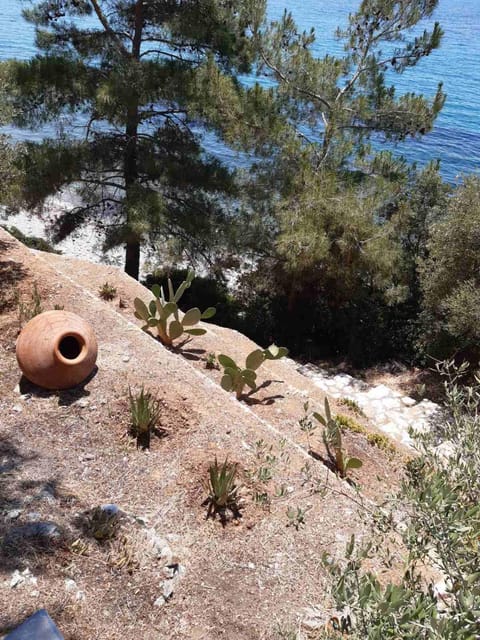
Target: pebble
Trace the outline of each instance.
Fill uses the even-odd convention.
[[[86,399],[79,399],[75,404],[81,408],[85,408],[89,405],[89,401]]]
[[[22,510],[20,509],[16,509],[9,511],[6,515],[7,519],[13,520],[18,518],[22,512]]]
[[[20,405],[17,405],[13,406],[12,410],[18,413],[22,412],[23,410],[22,406]]]
[[[125,354],[122,358],[122,361],[126,363],[130,361],[130,356],[126,355]]]
[[[165,598],[161,595],[155,600],[153,606],[158,607],[162,607],[166,602]]]
[[[15,570],[12,575],[9,584],[10,588],[16,588],[20,586],[31,584],[32,585],[37,585],[37,578],[33,576],[28,568],[20,572],[19,570]]]

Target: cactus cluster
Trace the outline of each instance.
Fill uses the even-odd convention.
[[[157,329],[159,339],[164,345],[171,346],[174,340],[180,337],[185,333],[194,336],[206,334],[206,329],[194,327],[201,321],[213,317],[216,311],[214,307],[207,308],[203,313],[196,307],[189,310],[180,318],[178,303],[186,289],[190,287],[194,277],[194,271],[189,271],[186,278],[175,291],[170,278],[168,280],[168,300],[165,295],[162,287],[156,284],[151,289],[154,299],[148,305],[139,298],[135,298],[134,302],[135,312],[135,317],[144,321],[143,330],[147,331],[151,328]]]
[[[222,388],[227,391],[235,391],[238,399],[242,397],[243,389],[247,386],[256,391],[256,380],[257,376],[256,371],[265,360],[276,360],[288,355],[288,350],[284,347],[278,347],[274,344],[264,350],[258,349],[253,351],[247,356],[244,368],[240,367],[232,358],[221,353],[217,359],[224,370],[221,382]]]
[[[328,454],[335,466],[340,477],[346,478],[349,469],[357,469],[363,466],[362,460],[354,457],[350,458],[343,446],[341,425],[338,420],[332,417],[328,401],[325,397],[325,417],[316,412],[312,413],[316,420],[320,422],[325,427],[323,433],[323,441]]]

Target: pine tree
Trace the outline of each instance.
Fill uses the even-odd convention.
[[[432,98],[412,93],[399,94],[395,86],[395,77],[414,67],[440,46],[442,31],[437,22],[428,30],[421,29],[422,20],[431,19],[439,0],[363,0],[358,10],[350,15],[347,27],[338,29],[337,36],[344,44],[344,53],[317,58],[314,53],[315,31],[299,31],[291,13],[286,11],[281,19],[269,25],[262,24],[255,33],[261,61],[259,70],[274,82],[275,104],[286,125],[276,129],[272,150],[260,167],[255,194],[257,198],[273,188],[278,196],[265,206],[273,240],[267,247],[268,254],[258,270],[257,291],[271,290],[287,302],[288,326],[305,327],[310,319],[311,336],[323,325],[323,335],[340,334],[338,317],[342,323],[343,336],[359,342],[358,330],[377,324],[378,317],[394,317],[396,305],[411,301],[416,259],[425,244],[428,203],[409,199],[417,180],[415,171],[391,151],[380,150],[383,142],[393,143],[410,138],[419,138],[430,131],[446,99],[440,82]],[[427,188],[441,196],[442,186],[433,170],[423,177]],[[308,332],[298,339],[305,344]]]
[[[32,210],[63,188],[76,186],[84,204],[62,215],[56,222],[56,240],[60,240],[89,219],[98,222],[106,233],[106,247],[125,244],[125,271],[137,279],[141,245],[149,238],[175,239],[201,252],[225,216],[225,204],[238,194],[232,172],[203,150],[200,128],[213,130],[221,139],[238,146],[253,143],[253,135],[242,126],[242,115],[250,102],[261,100],[260,89],[243,90],[235,75],[249,71],[255,56],[251,31],[263,18],[265,1],[191,0],[42,0],[24,11],[24,17],[36,26],[36,45],[41,52],[28,62],[9,61],[3,65],[13,86],[9,98],[16,111],[15,125],[32,128],[49,123],[61,123],[57,137],[27,144],[21,161],[25,178],[23,200]]]
[[[392,80],[396,74],[401,74],[427,56],[440,45],[443,33],[437,22],[430,31],[418,32],[418,25],[423,20],[431,17],[439,0],[362,0],[358,11],[350,15],[347,28],[337,30],[336,37],[343,42],[345,55],[336,57],[328,54],[322,58],[315,58],[311,50],[316,38],[314,30],[299,32],[291,13],[285,11],[282,19],[257,32],[263,72],[272,77],[278,84],[278,95],[283,113],[288,117],[300,148],[307,151],[312,164],[316,169],[337,167],[364,155],[369,151],[368,142],[373,135],[384,140],[397,141],[424,135],[430,131],[445,100],[441,82],[432,100],[411,92],[398,96]]]

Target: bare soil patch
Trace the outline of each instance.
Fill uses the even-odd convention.
[[[117,270],[53,255],[34,254],[0,231],[0,264],[13,275],[1,281],[0,334],[0,603],[0,636],[39,608],[46,607],[67,640],[142,638],[254,640],[280,637],[275,629],[299,625],[306,607],[316,604],[329,617],[332,607],[326,595],[327,578],[321,561],[322,551],[340,556],[351,534],[367,535],[369,511],[398,485],[402,466],[401,454],[392,459],[367,442],[363,434],[347,433],[344,442],[351,455],[361,457],[365,466],[352,474],[353,485],[339,479],[321,462],[325,455],[319,430],[313,448],[319,457],[308,455],[306,437],[297,424],[307,397],[315,410],[322,407],[323,395],[287,361],[268,363],[262,370],[260,382],[266,382],[247,405],[219,388],[220,371],[205,369],[206,354],[223,352],[241,359],[253,348],[251,341],[237,333],[210,324],[208,334],[171,352],[137,328],[133,316],[133,297],[149,295],[144,288]],[[19,329],[15,290],[28,297],[36,281],[45,310],[60,305],[83,316],[94,326],[100,346],[97,374],[76,389],[60,392],[46,392],[22,379],[15,360],[15,340]],[[217,518],[206,519],[205,484],[208,468],[216,456],[222,462],[226,457],[239,465],[240,516],[223,526]],[[127,388],[149,388],[162,402],[161,437],[153,436],[150,451],[141,451],[127,434],[129,425]],[[123,514],[114,537],[100,540],[89,534],[85,521],[97,506],[114,503]],[[172,564],[183,567],[171,595],[158,607]],[[50,523],[54,536],[25,536],[31,523]],[[152,555],[147,538],[151,534],[164,541],[171,553]],[[104,302],[97,294],[105,280],[117,288],[117,298]],[[11,587],[12,572],[27,570],[36,580]],[[305,511],[305,524],[296,528],[287,517],[288,508]]]

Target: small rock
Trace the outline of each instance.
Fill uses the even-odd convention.
[[[32,395],[28,393],[26,394],[22,394],[20,397],[21,400],[23,401],[27,401],[31,399]]]
[[[153,606],[158,607],[162,607],[166,602],[165,598],[161,594],[155,601]]]
[[[255,570],[255,564],[251,562],[249,562],[247,566],[248,566],[248,568],[253,570],[254,568]]]
[[[79,461],[81,462],[86,461],[90,461],[95,459],[95,455],[91,453],[87,453],[80,456],[79,457]]]
[[[9,584],[10,588],[16,588],[20,586],[27,585],[37,585],[37,578],[33,576],[28,568],[23,571],[15,570],[13,573]]]
[[[369,390],[366,394],[367,396],[371,398],[380,399],[385,398],[390,396],[390,389],[384,385],[378,385]]]
[[[26,514],[26,518],[31,522],[38,522],[41,518],[41,514],[37,512],[30,512]]]
[[[55,501],[55,497],[54,490],[50,487],[46,486],[40,493],[38,497],[38,499],[42,499],[50,503],[54,502]]]
[[[65,579],[65,590],[70,593],[75,592],[78,588],[77,583],[72,579]]]
[[[20,405],[17,405],[13,406],[12,410],[18,413],[22,412],[23,410],[22,406]]]
[[[81,408],[85,408],[89,405],[89,401],[87,399],[83,398],[79,400],[78,400],[75,404]]]
[[[173,580],[165,580],[163,583],[163,588],[162,586],[163,591],[162,594],[165,601],[169,600],[173,595],[174,591],[175,581]]]
[[[50,542],[60,537],[60,530],[53,522],[36,521],[31,523],[12,528],[7,534],[4,539],[3,544],[8,547],[11,544],[19,544],[22,538],[27,539],[37,538],[39,541]]]
[[[406,396],[402,397],[402,402],[405,406],[410,407],[415,405],[416,404],[416,400],[410,397]]]
[[[130,361],[130,356],[126,355],[122,357],[122,361],[126,363]]]
[[[75,600],[80,601],[85,599],[85,593],[79,589],[77,583],[72,579],[65,579],[65,590],[69,593],[71,593],[75,595]]]
[[[20,386],[18,383],[14,388],[14,393],[21,394],[21,391]]]
[[[118,506],[116,504],[108,503],[109,504],[105,504],[100,507],[102,511],[106,513],[109,517],[118,516],[122,513]]]
[[[13,520],[18,518],[22,512],[22,510],[20,509],[16,509],[9,511],[6,515],[7,519]]]

